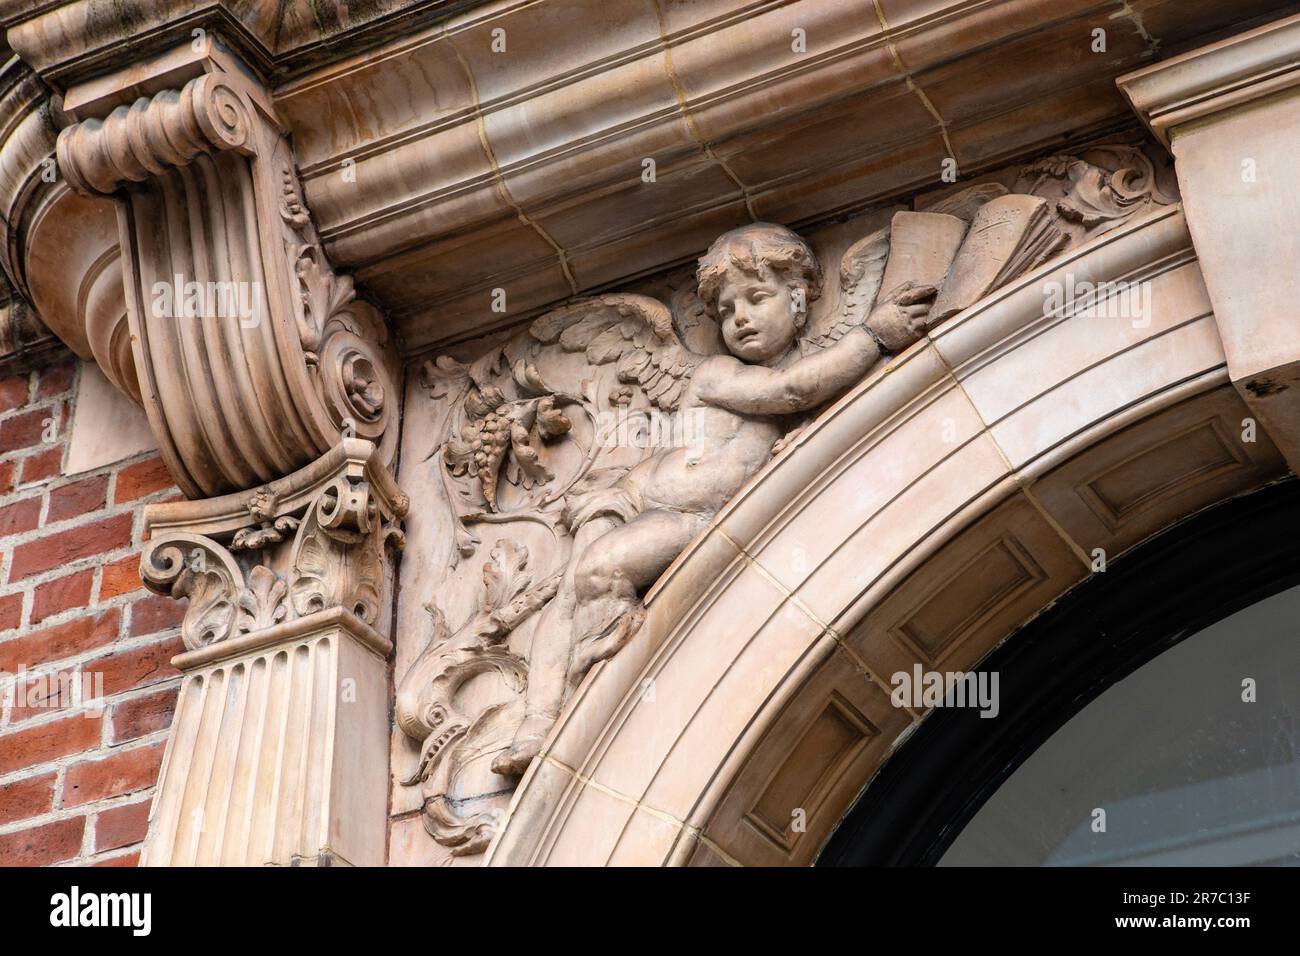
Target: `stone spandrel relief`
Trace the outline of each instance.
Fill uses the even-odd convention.
[[[440,488],[416,488],[416,508],[447,509],[457,542],[453,558],[423,599],[431,617],[427,642],[397,686],[397,723],[420,747],[418,764],[403,784],[421,789],[425,829],[455,856],[483,852],[497,829],[502,800],[537,754],[567,699],[590,669],[634,638],[644,618],[643,594],[738,490],[771,460],[786,439],[888,357],[904,350],[935,325],[1042,263],[1156,205],[1173,201],[1152,161],[1136,146],[1116,144],[1044,159],[918,201],[842,252],[837,275],[826,279],[814,247],[784,226],[758,223],[727,232],[701,257],[694,277],[663,300],[638,293],[607,294],[574,302],[542,316],[468,365],[445,356],[427,362],[422,374],[440,423],[428,454],[437,462]]]

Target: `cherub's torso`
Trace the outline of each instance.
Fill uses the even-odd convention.
[[[731,356],[717,356],[706,361],[697,368],[678,409],[682,425],[678,441],[671,447],[660,449],[630,472],[625,481],[642,497],[645,508],[663,508],[711,517],[770,459],[772,449],[789,424],[768,416],[748,415],[706,403],[699,396],[710,375],[725,375],[740,362]]]

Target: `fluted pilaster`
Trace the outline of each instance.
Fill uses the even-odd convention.
[[[190,600],[181,631],[187,650],[172,661],[185,674],[141,862],[151,865],[375,864],[383,862],[387,799],[388,659],[392,645],[376,628],[386,628],[390,549],[402,545],[401,519],[408,506],[367,441],[349,439],[306,468],[254,492],[151,507],[145,518],[153,539],[142,556],[141,577],[152,590]]]

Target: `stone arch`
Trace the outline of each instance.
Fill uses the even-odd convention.
[[[970,670],[1012,632],[1108,561],[1192,513],[1280,478],[1289,468],[1230,383],[1223,347],[1181,208],[1174,205],[1104,235],[953,318],[837,402],[743,490],[666,573],[649,596],[647,624],[628,647],[587,676],[519,787],[488,864],[808,864],[874,772],[925,716],[922,708],[891,705],[889,676],[910,669]],[[1114,298],[1132,294],[1137,310],[1115,309]],[[1088,283],[1123,282],[1099,297]]]

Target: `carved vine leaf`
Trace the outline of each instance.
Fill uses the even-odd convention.
[[[468,367],[447,358],[424,365],[424,377],[432,394],[460,404],[445,420],[445,437],[439,446],[448,477],[463,481],[446,489],[458,520],[457,542],[460,555],[472,554],[477,541],[464,527],[464,519],[476,514],[472,504],[478,496],[486,513],[501,513],[502,481],[530,493],[542,487],[551,490],[530,497],[523,508],[539,509],[559,499],[594,463],[603,443],[593,440],[577,470],[553,488],[558,478],[544,459],[544,447],[573,431],[569,409],[578,408],[598,432],[602,413],[591,379],[580,382],[572,395],[547,383],[535,359],[550,350],[552,357],[580,351],[592,366],[612,365],[614,387],[604,387],[603,399],[617,406],[634,404],[637,397],[665,412],[675,411],[697,365],[706,356],[690,351],[678,337],[669,307],[647,296],[619,294],[581,300],[543,316],[530,326],[527,341],[521,339],[490,351]]]
[[[553,597],[562,577],[562,572],[555,573],[533,588],[533,576],[528,570],[528,551],[526,547],[514,545],[509,539],[500,539],[491,551],[491,560],[483,565],[483,577],[485,588],[484,599],[471,624],[474,633],[486,641],[497,642],[502,640],[525,619]]]
[[[539,444],[534,444],[534,438],[540,439],[540,433],[536,434],[522,423],[517,420],[512,422],[510,431],[511,451],[506,477],[513,484],[527,490],[552,481],[555,474],[540,461]]]
[[[512,364],[512,377],[514,381],[525,394],[535,397],[548,396],[554,396],[556,392],[545,381],[535,363],[521,359]]]
[[[422,383],[433,399],[442,399],[454,393],[467,389],[470,383],[468,367],[450,356],[443,355],[431,360],[426,360],[422,367]]]
[[[541,399],[536,406],[537,428],[540,437],[545,441],[552,441],[570,432],[572,427],[572,421],[556,406],[554,398],[549,396]]]
[[[414,773],[402,783],[408,786],[422,784],[425,828],[438,843],[452,848],[455,855],[481,852],[497,829],[496,817],[486,814],[462,814],[448,794],[468,759],[511,713],[527,687],[527,664],[505,646],[510,633],[554,596],[560,580],[559,572],[536,584],[528,567],[529,549],[504,538],[497,541],[482,569],[483,595],[475,611],[461,628],[450,634],[443,613],[433,604],[426,605],[431,614],[431,634],[428,644],[398,684],[396,699],[396,721],[406,735],[420,743],[420,756]],[[466,682],[486,672],[498,675],[511,698],[470,713],[461,710],[459,691]]]
[[[490,511],[498,511],[498,493],[503,472],[507,481],[526,490],[551,482],[556,475],[541,462],[541,445],[569,433],[573,424],[557,406],[555,396],[508,401],[498,388],[476,389],[470,391],[466,403],[469,420],[461,426],[459,436],[448,439],[443,446],[446,467],[452,476],[477,478],[485,501]]]
[[[526,571],[529,553],[525,546],[517,545],[508,539],[500,539],[490,552],[491,560],[483,565],[483,578],[485,589],[484,606],[491,611],[502,606],[531,583],[531,577]]]

